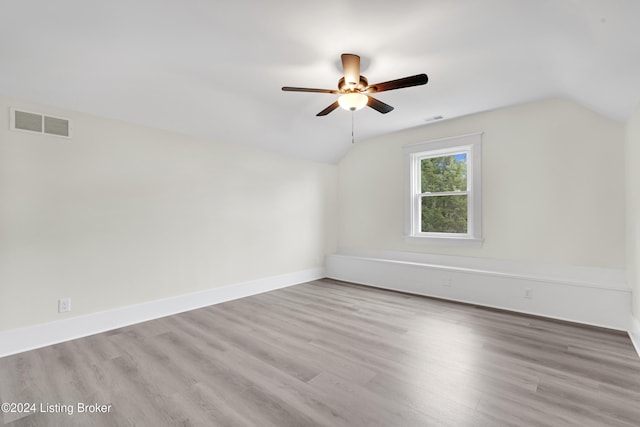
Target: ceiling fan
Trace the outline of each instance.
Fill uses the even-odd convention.
[[[373,97],[369,94],[409,87],[423,85],[428,82],[428,78],[426,74],[421,74],[375,84],[369,85],[366,77],[360,74],[360,56],[346,53],[341,55],[341,59],[344,73],[344,77],[339,79],[337,90],[290,87],[286,86],[281,88],[284,91],[322,93],[335,94],[340,95],[338,100],[317,114],[316,116],[325,116],[340,106],[346,110],[355,111],[368,106],[383,114],[393,111],[393,107]]]

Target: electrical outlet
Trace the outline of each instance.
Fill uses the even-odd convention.
[[[58,302],[58,312],[61,313],[67,312],[71,311],[71,298],[60,298]]]
[[[531,299],[532,297],[532,289],[530,288],[526,288],[524,294],[524,298]]]

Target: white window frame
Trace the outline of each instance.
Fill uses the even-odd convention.
[[[458,245],[480,247],[483,241],[482,234],[482,201],[481,168],[482,132],[465,135],[423,142],[403,147],[406,179],[405,186],[405,228],[404,233],[405,241],[412,243]],[[421,159],[446,156],[467,153],[467,189],[451,193],[456,195],[467,194],[467,233],[455,233],[421,232],[421,199],[423,195],[421,187]],[[449,193],[437,193],[445,196]]]

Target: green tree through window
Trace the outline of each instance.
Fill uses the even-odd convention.
[[[421,231],[431,233],[467,233],[467,153],[458,153],[444,156],[425,158],[421,159]]]

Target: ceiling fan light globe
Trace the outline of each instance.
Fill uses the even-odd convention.
[[[338,98],[338,102],[341,108],[350,111],[355,111],[359,110],[363,108],[367,105],[368,101],[368,97],[361,93],[353,92],[355,93],[347,93],[342,95]]]

